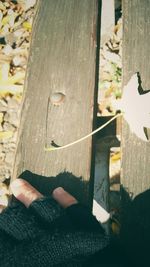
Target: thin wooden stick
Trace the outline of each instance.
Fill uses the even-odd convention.
[[[124,115],[121,113],[120,113],[116,115],[107,122],[99,127],[95,130],[89,134],[75,141],[63,146],[57,147],[46,147],[43,149],[47,152],[50,152],[51,151],[64,149],[76,144],[83,141],[91,136],[95,134],[104,128],[114,120],[120,116]]]

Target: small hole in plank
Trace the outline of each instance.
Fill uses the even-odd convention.
[[[62,104],[63,103],[64,103],[65,98],[65,94],[64,94],[61,92],[57,92],[53,93],[50,97],[50,101],[53,105],[58,106]]]

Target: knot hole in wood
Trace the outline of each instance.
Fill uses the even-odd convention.
[[[50,101],[53,105],[58,106],[62,104],[63,102],[64,104],[65,98],[66,97],[64,93],[60,92],[55,92],[51,94],[53,95],[50,96]]]

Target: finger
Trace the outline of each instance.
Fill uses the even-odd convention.
[[[18,178],[20,179],[17,179],[10,184],[11,192],[12,190],[13,195],[27,207],[35,200],[40,198],[44,196],[39,192],[31,185],[26,181],[22,179]]]
[[[62,187],[59,187],[57,188],[53,191],[52,196],[63,208],[66,208],[74,204],[78,203],[78,202],[72,195],[65,191]]]

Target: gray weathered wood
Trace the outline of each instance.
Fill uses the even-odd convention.
[[[142,81],[142,85],[143,89],[150,89],[150,62],[149,58],[150,54],[150,11],[150,1],[146,0],[142,1],[138,0],[131,1],[127,0],[122,1],[123,7],[123,84],[125,85],[131,77],[135,72],[139,71]],[[131,132],[126,122],[124,120],[122,130],[122,175],[121,182],[123,186],[130,196],[134,197],[140,193],[144,191],[150,187],[150,144],[143,141],[138,138],[133,134]],[[134,104],[134,98],[133,100],[133,106]]]
[[[102,0],[102,4],[101,21],[101,47],[109,40],[110,36],[112,33],[115,23],[115,5],[114,0]]]
[[[82,179],[88,183],[93,178],[92,155],[92,139],[90,138],[83,142],[64,150],[49,152],[44,151],[45,144],[50,145],[52,140],[59,145],[64,145],[73,141],[91,132],[93,128],[93,119],[96,91],[97,86],[95,82],[96,72],[97,34],[98,0],[81,0],[54,0],[43,0],[39,2],[39,6],[34,25],[30,53],[26,79],[23,109],[22,114],[19,140],[14,169],[13,179],[19,175],[25,170],[41,175],[50,177],[65,171],[70,172],[77,176],[82,176]],[[58,105],[54,105],[50,100],[51,96],[55,93],[61,93],[65,95],[64,100]],[[88,186],[84,193],[85,200],[89,197]]]

